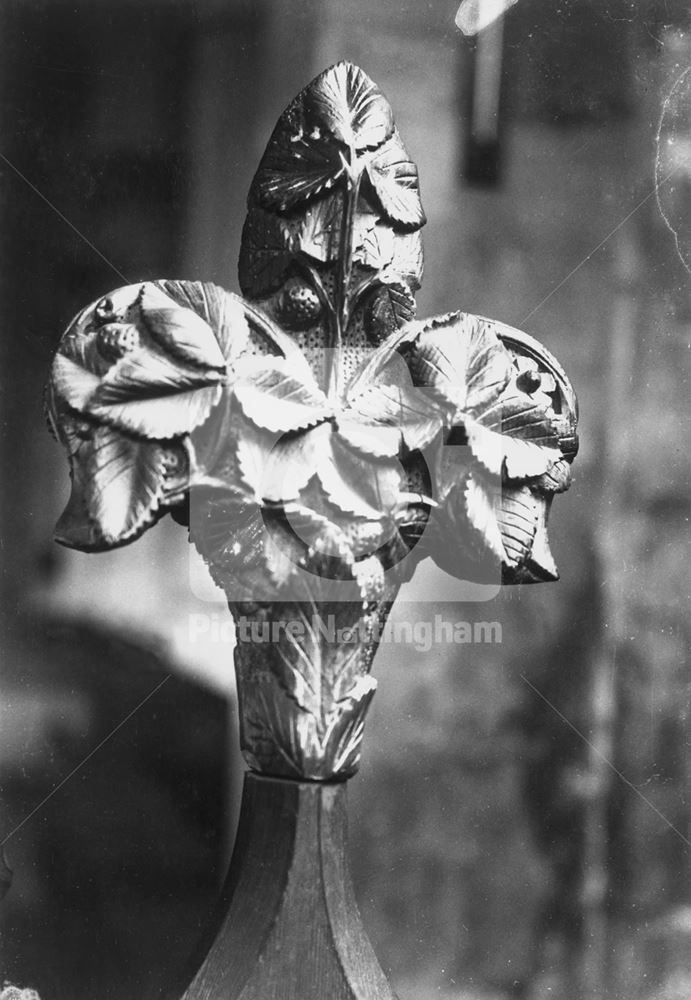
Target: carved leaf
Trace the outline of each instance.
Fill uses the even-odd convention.
[[[540,387],[545,386],[551,394],[556,387],[557,413],[552,414],[553,429],[558,438],[558,444],[563,454],[571,462],[578,452],[577,424],[578,420],[578,402],[573,388],[562,367],[554,356],[542,344],[526,333],[495,321],[494,326],[498,335],[510,351],[514,359],[516,366],[521,373],[525,372],[525,364],[540,374]],[[542,390],[534,393],[535,401],[548,408],[552,403],[551,399],[544,400]],[[525,380],[519,375],[517,381],[521,384]]]
[[[94,427],[89,438],[82,440],[75,450],[72,461],[73,490],[69,503],[56,528],[56,539],[72,547],[88,550],[110,548],[132,540],[140,534],[154,521],[165,490],[165,453],[158,443],[136,441],[109,427]]]
[[[398,502],[402,470],[399,464],[394,460],[373,461],[360,455],[332,436],[331,457],[318,468],[318,477],[328,497],[340,510],[373,521],[381,520],[383,514],[394,510]]]
[[[379,458],[386,457],[395,457],[399,453],[401,445],[401,432],[397,427],[384,424],[377,424],[365,422],[350,415],[346,412],[338,417],[338,432],[348,444],[364,454]]]
[[[373,601],[381,598],[385,588],[385,574],[383,566],[377,555],[371,555],[355,562],[353,566],[353,573],[357,581],[363,601]]]
[[[245,415],[258,426],[274,432],[285,432],[308,428],[323,421],[333,415],[333,410],[325,395],[315,383],[311,385],[296,376],[278,359],[273,359],[271,364],[265,363],[257,367],[253,373],[245,375],[235,387],[235,394]]]
[[[162,291],[180,305],[198,314],[212,330],[224,359],[232,368],[248,347],[249,329],[243,301],[236,295],[226,291],[213,283],[170,280],[156,281],[151,286]]]
[[[243,427],[238,443],[238,459],[242,477],[258,499],[276,502],[295,500],[316,471],[324,455],[328,453],[328,438],[332,430],[327,423],[301,434],[297,435],[285,435],[277,440],[275,434],[247,426]]]
[[[249,198],[265,208],[284,212],[332,187],[343,173],[344,167],[340,152],[335,143],[327,140],[319,133],[314,136],[305,134],[303,124],[295,114],[289,116],[284,113],[273,134],[254,179]]]
[[[123,541],[140,532],[151,522],[164,490],[163,450],[156,444],[137,442],[124,437],[111,427],[95,429],[93,440],[93,456],[90,463],[90,474],[85,493],[87,506],[91,516],[101,527],[105,538],[109,543]]]
[[[264,549],[264,559],[271,579],[278,588],[285,587],[295,575],[298,569],[295,559],[295,554],[292,550],[293,547],[287,544],[281,544],[283,538],[276,532],[272,534],[267,533]]]
[[[469,418],[465,418],[464,425],[470,447],[474,456],[488,471],[497,476],[503,473],[509,479],[523,479],[541,476],[554,466],[561,458],[561,452],[556,448],[544,446],[494,431]]]
[[[275,214],[258,207],[251,207],[244,223],[238,269],[239,283],[243,294],[254,297],[265,295],[279,288],[282,283],[289,265],[298,245],[298,223],[280,217]]]
[[[511,357],[493,330],[489,322],[468,314],[456,313],[426,321],[417,333],[414,326],[407,335],[413,342],[409,357],[410,369],[416,384],[432,387],[458,411],[465,411],[478,416],[496,401],[509,382],[513,372]]]
[[[521,391],[512,383],[507,390],[483,408],[473,407],[472,411],[480,423],[502,434],[529,440],[536,444],[540,444],[549,449],[558,449],[558,438],[550,412],[538,400]]]
[[[51,371],[52,384],[57,397],[64,400],[74,409],[81,412],[85,411],[90,399],[100,384],[99,376],[94,374],[61,353],[57,353],[54,359]]]
[[[559,579],[559,572],[549,545],[549,541],[547,529],[547,524],[552,498],[538,500],[537,525],[535,536],[525,571],[529,574],[528,582],[536,582],[555,581]]]
[[[86,333],[88,318],[82,331],[69,333],[63,336],[58,349],[60,354],[68,358],[90,373],[100,376],[106,372],[112,363],[112,358],[104,358],[99,348],[98,337],[93,331]],[[88,309],[82,312],[87,313]]]
[[[281,668],[277,676],[287,692],[296,702],[298,706],[316,719],[320,719],[322,706],[321,702],[322,691],[321,660],[318,637],[313,624],[302,605],[296,605],[297,618],[304,630],[300,637],[286,631],[284,641],[276,648],[277,662]]]
[[[538,525],[538,502],[526,485],[517,489],[503,488],[497,511],[497,520],[500,530],[505,555],[503,561],[513,568],[525,561],[532,547]]]
[[[357,150],[378,148],[392,134],[394,126],[391,108],[379,89],[361,69],[347,62],[341,62],[328,69],[313,81],[303,93],[306,118],[317,130],[325,129],[338,141]]]
[[[221,491],[194,490],[190,510],[190,538],[206,562],[214,582],[225,590],[228,595],[241,593],[246,588],[253,598],[266,591],[266,568],[264,557],[267,535],[267,530],[259,504],[236,489]]]
[[[568,489],[571,483],[572,476],[570,464],[565,459],[561,459],[533,484],[536,489],[543,493],[548,494],[559,493]]]
[[[337,710],[329,720],[329,725],[323,745],[328,760],[333,760],[335,773],[346,775],[357,767],[360,757],[360,750],[367,710],[376,690],[376,680],[370,676],[360,676],[347,695],[340,700]]]
[[[119,360],[105,375],[89,403],[87,412],[100,420],[144,437],[163,439],[189,433],[206,420],[221,394],[220,375],[214,371],[187,368],[163,355],[146,350],[139,350]]]
[[[399,275],[405,279],[413,292],[420,287],[423,273],[423,250],[421,234],[417,231],[394,234],[394,252],[389,267],[391,271]]]
[[[341,223],[343,208],[343,199],[341,193],[335,193],[310,203],[305,210],[304,219],[297,242],[302,251],[313,258],[326,264],[339,258]]]
[[[304,545],[311,555],[318,554],[334,557],[349,563],[353,561],[352,545],[342,527],[329,517],[302,503],[287,503],[284,508],[286,521],[295,537]]]
[[[453,489],[464,482],[474,467],[472,454],[467,443],[456,442],[455,433],[450,434],[446,433],[438,438],[430,450],[428,465],[432,474],[431,490],[433,499],[439,503],[444,503]]]
[[[378,271],[385,269],[392,261],[395,249],[395,235],[389,227],[376,224],[376,216],[364,214],[356,221],[355,228],[353,260],[365,267]]]
[[[420,198],[417,166],[410,160],[398,134],[394,133],[386,145],[366,166],[367,175],[386,215],[395,223],[418,230],[426,221]]]
[[[372,297],[365,310],[365,320],[368,333],[376,342],[380,342],[393,333],[414,317],[416,304],[408,285],[397,276],[385,272],[380,276],[384,283]]]
[[[186,434],[204,422],[219,399],[227,364],[234,367],[247,348],[249,329],[242,300],[210,284],[168,281],[121,289],[110,294],[124,309],[128,294],[136,296],[127,307],[135,311],[137,326],[121,322],[104,324],[94,320],[95,305],[78,317],[84,332],[68,332],[55,359],[50,379],[56,395],[74,408],[126,432],[153,438],[167,438]],[[105,363],[98,352],[111,345],[110,333],[126,339]]]
[[[468,521],[481,538],[484,544],[494,556],[501,560],[505,559],[505,553],[502,536],[498,523],[497,514],[498,500],[496,491],[488,492],[484,485],[471,475],[467,480],[464,492],[465,509]]]
[[[226,368],[225,359],[212,329],[196,312],[181,307],[152,283],[145,283],[142,287],[139,301],[143,323],[154,339],[170,355],[188,365],[197,366],[203,369],[214,369],[225,374]]]
[[[433,403],[423,392],[410,385],[397,385],[384,383],[362,388],[348,400],[348,409],[344,415],[366,427],[393,429],[397,431],[399,447],[401,439],[409,450],[424,448],[434,437],[442,427],[442,420]],[[342,427],[343,421],[339,417],[339,431]]]
[[[226,293],[221,296],[216,296],[218,300],[216,308],[218,312],[218,321],[215,327],[220,346],[227,361],[231,368],[235,366],[247,349],[250,332],[244,305],[240,298],[230,293]],[[210,286],[217,292],[216,286]]]

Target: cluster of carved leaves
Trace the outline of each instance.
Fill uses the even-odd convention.
[[[125,287],[87,308],[75,319],[63,337],[53,362],[46,395],[47,413],[51,427],[68,452],[73,487],[70,501],[56,531],[59,541],[86,550],[108,549],[133,540],[165,511],[182,502],[196,473],[189,443],[191,434],[218,409],[227,386],[237,375],[238,368],[259,346],[270,352],[295,351],[294,344],[277,330],[274,338],[252,332],[242,300],[213,286],[200,283],[168,282]]]
[[[336,327],[345,340],[361,323],[372,342],[377,342],[415,316],[414,294],[422,277],[422,245],[418,231],[425,221],[420,198],[417,168],[408,155],[396,129],[388,102],[362,69],[341,62],[316,78],[281,115],[251,186],[239,265],[240,286],[245,295],[259,301],[278,321],[297,329],[320,330],[326,344],[334,344]],[[299,283],[303,302],[310,300],[312,312],[295,307],[295,294],[286,283]]]
[[[509,578],[533,561],[537,577],[553,575],[553,566],[542,549],[549,498],[568,485],[568,464],[564,455],[566,399],[546,358],[544,364],[508,348],[490,321],[459,313],[406,327],[368,355],[340,399],[330,398],[317,383],[309,366],[290,340],[267,325],[261,354],[246,303],[214,286],[169,282],[115,292],[106,302],[126,304],[103,319],[103,304],[89,308],[65,336],[54,362],[49,390],[49,409],[71,459],[76,502],[83,513],[84,528],[71,541],[86,548],[109,547],[129,540],[191,489],[195,540],[229,595],[245,581],[252,594],[263,580],[262,596],[280,595],[300,568],[318,568],[321,561],[341,565],[341,575],[356,577],[363,563],[375,553],[384,572],[407,555],[406,525],[411,505],[429,510],[424,549],[447,567],[456,554],[471,561],[455,563],[458,575],[472,575],[475,555],[499,561]],[[425,491],[415,478],[423,467]],[[532,548],[540,543],[538,564]]]
[[[363,647],[376,647],[376,641],[370,637],[372,626],[381,620],[381,610],[369,608],[364,614],[359,604],[343,602],[327,604],[306,601],[299,603],[243,606],[230,605],[240,626],[236,661],[241,701],[241,744],[249,765],[260,771],[312,780],[323,780],[349,776],[357,769],[366,713],[377,686],[368,672],[369,663],[363,656]],[[279,621],[291,624],[269,643],[270,630]],[[290,631],[292,625],[300,629],[299,636]]]
[[[364,616],[377,614],[424,555],[463,579],[532,582],[557,577],[545,530],[553,496],[567,488],[576,447],[574,393],[554,358],[529,336],[482,318],[458,312],[415,323],[413,293],[419,284],[422,262],[419,228],[424,223],[415,168],[396,133],[389,105],[368,76],[343,62],[315,79],[281,116],[251,187],[240,264],[243,298],[202,282],[160,281],[120,289],[84,310],[66,330],[54,359],[46,399],[50,423],[69,454],[73,492],[56,534],[63,543],[86,550],[107,549],[132,541],[168,510],[189,527],[191,537],[234,608],[265,617],[290,604],[298,618],[332,600],[334,580]],[[271,646],[241,642],[236,659],[243,688],[243,741],[249,760],[273,772],[325,778],[350,773],[356,764],[365,712],[374,688],[366,674],[374,645],[326,643],[307,622],[300,638],[286,636]]]
[[[398,351],[404,356],[416,386],[425,387],[444,414],[445,432],[428,454],[435,501],[422,540],[422,552],[431,555],[440,566],[455,576],[495,579],[499,568],[504,583],[533,582],[558,578],[547,540],[547,519],[553,496],[569,487],[571,462],[577,449],[575,396],[559,365],[546,350],[521,332],[479,317],[458,313],[410,326],[399,339]]]

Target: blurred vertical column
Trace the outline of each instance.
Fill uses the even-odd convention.
[[[648,504],[655,509],[658,546],[670,554],[663,564],[670,577],[668,586],[657,597],[661,605],[667,595],[667,609],[657,608],[657,621],[664,621],[674,611],[673,599],[681,600],[683,620],[676,627],[680,649],[672,665],[661,648],[660,662],[650,665],[658,674],[663,693],[656,720],[658,765],[668,791],[664,799],[657,799],[669,824],[664,841],[664,864],[657,870],[665,878],[657,916],[645,929],[646,956],[660,996],[688,996],[691,991],[691,736],[689,730],[691,687],[687,655],[689,632],[686,610],[688,598],[674,587],[673,539],[687,534],[689,465],[688,450],[682,442],[688,441],[688,349],[691,330],[691,11],[686,3],[678,2],[667,5],[657,30],[658,58],[651,93],[655,99],[656,143],[656,199],[651,213],[657,225],[650,228],[658,250],[658,279],[665,309],[654,356],[647,359],[649,383],[665,385],[666,393],[656,412],[659,443],[657,459],[647,478]],[[688,578],[687,556],[680,554],[684,579]],[[670,448],[676,430],[676,455]]]
[[[501,168],[501,136],[503,121],[504,34],[504,13],[517,0],[465,0],[461,3],[456,19],[456,24],[466,36],[471,36],[471,57],[467,60],[463,91],[465,136],[464,147],[463,179],[468,183],[491,187],[499,183]]]
[[[582,987],[584,1000],[596,1000],[609,996],[611,959],[613,952],[610,915],[611,871],[610,813],[615,761],[617,757],[616,732],[618,709],[617,667],[630,614],[622,569],[623,529],[626,519],[623,506],[626,479],[619,455],[622,430],[629,421],[639,307],[637,292],[641,274],[640,252],[632,228],[623,228],[614,237],[612,271],[613,294],[604,366],[602,427],[599,453],[604,475],[594,541],[601,589],[601,627],[590,665],[588,701],[589,728],[587,744],[587,780],[584,785],[583,875],[582,879],[583,941]]]

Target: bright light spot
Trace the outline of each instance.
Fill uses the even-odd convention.
[[[516,4],[519,0],[462,0],[455,19],[456,26],[467,36],[473,36],[489,26]]]

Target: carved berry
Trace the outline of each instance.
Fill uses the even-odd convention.
[[[365,306],[364,315],[365,328],[370,341],[376,345],[380,343],[415,316],[415,301],[408,286],[403,281],[395,281],[382,286],[369,300]]]
[[[322,308],[320,300],[314,290],[300,281],[294,280],[288,282],[279,300],[279,313],[282,320],[289,329],[296,330],[303,330],[313,325],[321,313]]]
[[[97,342],[99,353],[107,360],[116,361],[132,351],[139,345],[139,334],[135,326],[128,324],[120,324],[112,323],[104,326],[98,331]]]
[[[542,379],[539,371],[532,369],[527,369],[518,376],[517,383],[518,387],[523,391],[529,394],[535,393],[541,386]]]
[[[97,322],[100,324],[111,322],[115,317],[115,313],[113,303],[111,297],[105,297],[99,301],[95,308],[94,313]]]
[[[369,299],[364,311],[364,321],[367,334],[371,342],[377,346],[381,343],[398,328],[395,315],[388,295],[385,290],[378,292]]]

